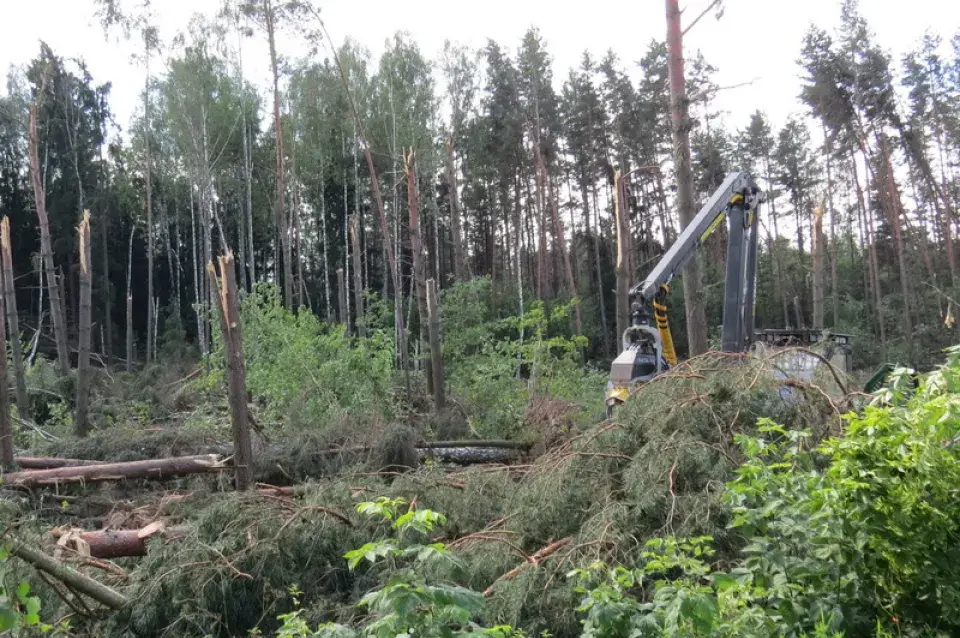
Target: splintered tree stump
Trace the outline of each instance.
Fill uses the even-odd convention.
[[[118,463],[113,463],[65,467],[43,470],[30,470],[0,475],[0,485],[31,488],[53,486],[62,484],[104,482],[146,478],[153,479],[163,479],[186,475],[221,471],[228,468],[224,460],[218,454],[191,456]]]

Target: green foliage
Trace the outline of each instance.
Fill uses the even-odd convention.
[[[32,594],[29,583],[20,581],[8,587],[4,566],[9,557],[7,550],[0,544],[0,635],[9,635],[14,638],[36,634],[67,635],[69,624],[63,623],[56,627],[42,622],[40,617],[41,603],[40,598]]]
[[[451,391],[466,402],[472,427],[479,436],[509,438],[523,436],[522,426],[527,409],[533,397],[551,397],[573,402],[579,407],[584,421],[590,421],[603,411],[603,376],[583,368],[581,354],[588,344],[586,338],[571,335],[572,309],[577,300],[550,307],[538,300],[521,316],[498,317],[491,307],[491,282],[489,278],[481,278],[446,289],[443,296],[444,348]]]
[[[947,363],[914,388],[908,370],[900,370],[861,414],[848,414],[846,434],[814,446],[807,431],[787,429],[765,418],[758,423],[758,435],[737,435],[746,459],[724,493],[734,515],[729,525],[745,538],[730,571],[716,571],[707,563],[714,552],[705,545],[709,538],[650,540],[639,569],[609,568],[600,563],[570,573],[578,580],[585,636],[816,636],[841,635],[955,635],[960,628],[960,570],[955,540],[960,532],[960,451],[956,448],[960,387],[960,346],[949,350]]]
[[[345,415],[355,413],[377,414],[390,418],[396,407],[392,394],[394,375],[392,338],[383,332],[375,331],[366,339],[356,340],[347,337],[342,326],[328,326],[307,310],[293,314],[284,308],[278,291],[274,286],[260,285],[255,292],[242,300],[241,315],[248,390],[254,399],[265,404],[264,421],[299,428],[311,429],[335,422]],[[212,360],[215,366],[205,381],[208,388],[219,388],[224,381],[222,341],[218,331]]]
[[[390,576],[384,585],[365,594],[356,605],[368,610],[369,614],[362,627],[354,631],[342,625],[327,623],[312,633],[297,609],[278,618],[284,622],[276,636],[351,637],[364,636],[382,638],[421,636],[428,638],[454,638],[458,636],[481,635],[509,638],[523,635],[505,626],[482,628],[471,620],[483,611],[484,601],[482,594],[469,589],[442,581],[438,585],[428,581],[426,574],[462,570],[463,564],[441,543],[416,543],[446,522],[446,516],[429,509],[413,509],[404,498],[379,497],[376,501],[362,502],[355,507],[359,513],[388,523],[395,536],[368,543],[345,554],[351,571],[367,561],[370,565],[388,564]]]

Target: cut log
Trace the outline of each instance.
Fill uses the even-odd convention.
[[[189,530],[188,526],[179,526],[164,528],[162,524],[156,523],[137,530],[106,530],[82,532],[54,532],[59,538],[58,545],[72,549],[83,555],[87,555],[94,558],[107,559],[126,557],[144,556],[147,552],[147,540],[160,534],[166,539],[179,539],[184,537]]]
[[[119,609],[125,606],[129,600],[126,596],[63,564],[37,549],[32,548],[21,542],[8,539],[7,543],[11,555],[15,556],[29,563],[39,570],[49,574],[67,585],[112,609]]]
[[[222,471],[229,468],[223,458],[218,455],[199,455],[193,456],[130,462],[89,465],[40,470],[31,470],[5,474],[0,477],[0,483],[9,486],[18,486],[30,488],[51,486],[63,484],[127,480],[144,478],[161,479],[193,474]]]
[[[47,457],[14,457],[14,465],[24,470],[33,470],[52,469],[88,465],[102,464],[103,462],[79,459],[74,459]]]

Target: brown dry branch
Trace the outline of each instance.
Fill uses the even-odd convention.
[[[484,598],[492,595],[495,587],[498,583],[511,580],[528,567],[531,566],[536,566],[545,559],[570,543],[572,538],[567,536],[566,538],[553,542],[542,548],[532,555],[529,556],[524,563],[497,578],[483,593]]]

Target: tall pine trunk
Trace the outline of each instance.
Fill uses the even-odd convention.
[[[432,361],[429,355],[429,319],[427,299],[426,278],[420,222],[418,179],[415,154],[412,149],[405,158],[405,171],[407,183],[408,207],[410,222],[410,238],[413,267],[414,286],[417,302],[420,330],[420,349],[428,392],[433,393],[433,380]]]
[[[275,136],[275,168],[276,190],[274,206],[278,235],[281,244],[283,268],[283,290],[285,307],[293,309],[293,275],[292,252],[285,203],[285,175],[283,141],[283,130],[280,109],[279,70],[275,37],[275,16],[271,0],[263,0],[263,8],[268,38],[273,89],[273,113]]]
[[[349,228],[352,251],[354,287],[353,286],[357,331],[361,338],[366,338],[366,330],[363,297],[361,250],[361,246],[359,230],[359,213],[357,212],[350,217],[350,228]]]
[[[135,230],[135,225],[131,224],[128,251],[127,286],[126,297],[126,370],[128,373],[132,372],[134,356],[133,309],[132,274],[133,243]]]
[[[90,382],[91,320],[92,259],[89,211],[84,211],[83,218],[78,228],[80,261],[80,298],[78,342],[79,340],[76,391],[75,434],[81,438],[88,434],[88,417]]]
[[[681,232],[694,218],[694,198],[692,166],[689,134],[691,126],[688,113],[689,103],[686,93],[682,44],[681,13],[678,0],[666,0],[668,69],[669,73],[671,120],[673,137],[674,159],[678,185],[677,203]],[[698,258],[695,254],[683,270],[683,286],[689,356],[695,356],[706,352],[708,347],[706,314],[703,300],[701,266]]]
[[[150,108],[151,104],[149,95],[150,87],[150,46],[145,40],[146,74],[144,100],[144,117],[146,126],[145,145],[145,163],[146,169],[145,182],[146,192],[147,244],[146,248],[148,265],[147,286],[148,311],[146,360],[148,364],[152,361],[155,345],[154,341],[156,317],[154,310],[154,240],[152,194],[152,155],[150,139]]]
[[[16,386],[16,398],[20,419],[30,419],[29,401],[26,388],[24,363],[20,338],[19,321],[16,298],[15,279],[12,257],[12,242],[9,219],[5,216],[0,224],[0,266],[2,266],[3,296],[5,300],[5,311]]]
[[[45,205],[44,179],[41,173],[38,152],[37,107],[36,104],[30,106],[29,127],[29,161],[41,238],[41,250],[49,291],[51,316],[53,322],[60,374],[65,375],[70,371],[70,363],[66,329],[60,288],[53,259],[52,244],[48,218]]]
[[[813,295],[813,329],[824,329],[825,301],[824,289],[825,285],[825,267],[824,263],[825,251],[825,241],[822,227],[823,223],[823,210],[818,207],[814,212],[812,231]]]
[[[882,138],[880,142],[881,146],[881,159],[883,166],[879,182],[882,204],[887,211],[888,220],[892,227],[897,254],[901,288],[903,311],[903,323],[904,335],[911,353],[913,340],[910,310],[910,295],[909,276],[906,262],[905,245],[903,237],[901,220],[902,206],[898,189],[896,184],[889,150],[886,140]]]
[[[468,267],[465,254],[461,225],[461,218],[456,171],[455,154],[452,136],[445,141],[447,158],[446,175],[448,184],[450,209],[455,278],[458,283],[468,280]]]

